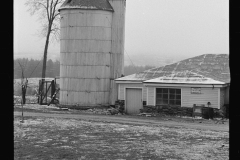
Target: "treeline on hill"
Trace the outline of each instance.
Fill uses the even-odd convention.
[[[22,66],[25,79],[26,78],[40,77],[42,76],[42,72],[43,60],[37,60],[25,58],[19,58],[14,60],[14,78],[21,78],[22,76],[22,71],[21,66]],[[53,78],[54,78],[60,74],[60,63],[58,60],[54,61],[53,62],[50,58],[47,62],[46,77]]]
[[[21,78],[22,76],[22,72],[21,65],[24,71],[24,77],[27,78],[34,78],[32,77],[40,78],[42,74],[42,70],[43,60],[37,60],[25,58],[19,58],[14,60],[14,78]],[[47,62],[46,77],[53,78],[60,75],[60,63],[58,60],[52,61],[50,58]],[[144,66],[140,66],[130,65],[128,66],[124,66],[124,74],[125,76],[136,73],[141,72],[148,69],[154,68],[156,66],[148,66],[150,65]]]

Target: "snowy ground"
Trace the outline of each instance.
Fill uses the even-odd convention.
[[[33,104],[25,104],[23,107],[24,112],[36,112],[51,113],[70,114],[85,114],[104,115],[109,115],[110,113],[107,108],[102,108],[104,109],[97,108],[85,110],[65,109],[61,109],[55,105],[54,104],[48,105],[50,106],[45,105]],[[215,123],[218,122],[220,123],[216,124],[217,125],[226,125],[230,124],[228,119],[220,120],[220,118],[215,118],[212,120],[204,119],[201,117],[191,117],[181,116],[183,117],[177,116],[173,116],[161,114],[158,114],[154,116],[149,117],[137,115],[124,115],[118,114],[115,116],[134,117],[135,117],[143,119],[148,119],[163,120],[187,123],[192,123],[211,124],[215,125]],[[19,103],[14,105],[14,111],[22,111],[22,107]],[[224,122],[224,124],[221,123]]]
[[[14,122],[14,159],[79,159],[83,160],[100,159],[152,159],[178,159],[189,160],[206,159],[227,160],[229,152],[229,139],[228,132],[223,132],[204,130],[182,128],[161,126],[141,125],[130,125],[114,123],[88,121],[73,119],[31,117],[25,118],[24,123],[20,123],[21,117],[15,115]]]

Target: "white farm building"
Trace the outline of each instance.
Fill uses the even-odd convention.
[[[115,79],[115,81],[118,85],[118,100],[125,100],[125,109],[128,113],[133,114],[138,113],[139,109],[143,108],[143,105],[150,105],[154,106],[163,105],[169,105],[183,107],[193,107],[194,104],[208,106],[212,108],[216,108],[220,109],[224,104],[229,104],[230,71],[229,70],[229,56],[226,54],[205,54],[167,65],[151,69],[138,73]]]

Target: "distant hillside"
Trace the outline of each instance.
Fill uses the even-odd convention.
[[[124,58],[124,64],[127,65],[132,65],[132,62],[134,65],[147,66],[145,65],[157,66],[155,67],[162,66],[168,64],[169,64],[185,59],[190,57],[188,56],[184,56],[180,55],[178,56],[174,56],[163,54],[156,54],[158,55],[149,54],[145,53],[147,54],[143,54],[127,55],[125,53]],[[130,56],[130,60],[129,58]]]

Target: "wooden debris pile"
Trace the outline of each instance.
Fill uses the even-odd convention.
[[[89,109],[85,110],[85,112],[97,114],[110,115],[109,111],[107,110],[109,109],[103,108],[104,109],[96,108],[92,108],[94,109]]]
[[[111,108],[107,110],[112,114],[110,115],[121,114],[125,114],[124,107],[125,109],[125,104],[124,100],[117,100],[115,103],[115,105],[111,106]]]
[[[113,107],[112,106],[109,110],[108,108],[108,112],[112,115],[115,115],[119,113],[119,110]]]
[[[112,115],[121,115],[125,114],[124,109],[124,102],[123,100],[119,100],[115,102],[115,105],[110,105],[109,107],[99,108],[94,108],[80,107],[78,108],[82,108],[80,109],[85,112],[97,114]]]
[[[226,112],[222,109],[218,109],[214,108],[213,111],[213,116],[216,118],[225,118],[226,116]]]
[[[56,104],[57,107],[61,108],[63,107],[75,110],[80,110],[82,112],[98,114],[111,115],[116,115],[116,114],[120,115],[125,114],[124,108],[125,108],[124,100],[120,100],[116,101],[114,105],[106,106],[98,106],[94,107],[88,106],[80,106],[79,104],[71,105],[72,106],[68,105],[68,106],[66,105]]]
[[[160,114],[152,113],[148,113],[144,112],[137,115],[149,117],[154,117]]]

